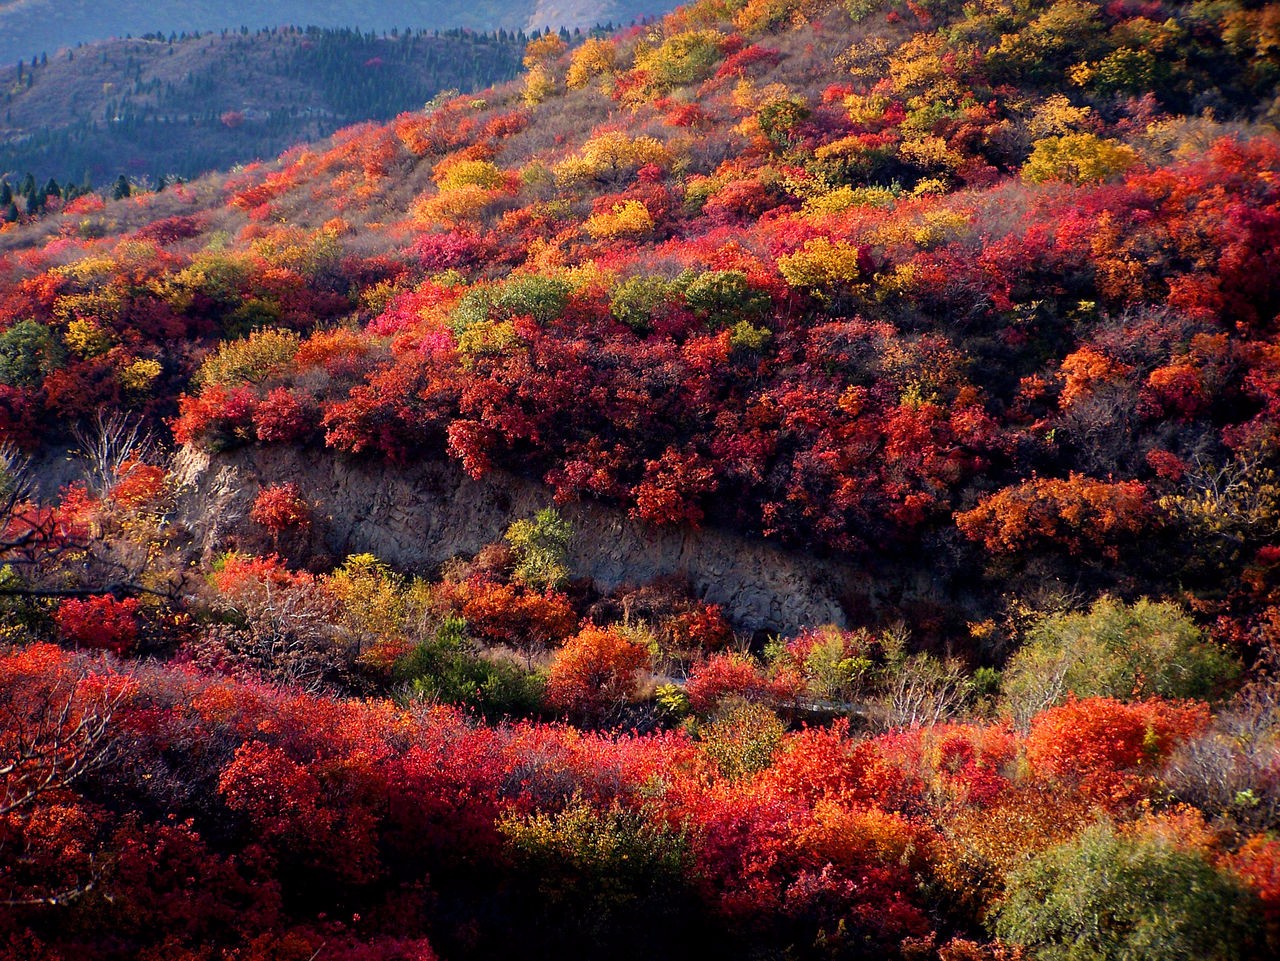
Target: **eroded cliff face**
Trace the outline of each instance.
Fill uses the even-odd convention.
[[[509,524],[553,503],[550,489],[530,480],[499,472],[474,481],[449,461],[426,461],[406,466],[338,456],[326,451],[249,448],[212,455],[188,448],[177,455],[176,473],[183,485],[178,519],[192,530],[195,548],[208,557],[253,531],[247,516],[260,486],[294,481],[315,508],[314,548],[339,558],[367,551],[398,568],[425,572],[458,555],[471,556],[486,544],[501,539]],[[604,589],[641,584],[665,575],[686,575],[698,595],[720,606],[741,629],[792,632],[804,627],[832,623],[844,626],[872,619],[885,601],[886,582],[843,562],[817,559],[722,531],[658,529],[631,519],[624,511],[592,502],[560,507],[575,529],[569,564],[575,576],[588,576]],[[937,591],[926,575],[915,584],[897,584],[893,593],[927,599]]]

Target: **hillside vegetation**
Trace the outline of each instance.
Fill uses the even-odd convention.
[[[467,3],[454,0],[276,0],[254,4],[240,0],[177,0],[159,5],[135,0],[114,0],[110,5],[82,0],[5,0],[0,3],[0,62],[10,63],[105,39],[215,31],[243,26],[253,30],[297,23],[329,29],[357,29],[380,33],[394,28],[465,29],[487,33],[501,29],[513,32],[584,28],[607,23],[622,25],[667,11],[673,4],[664,0],[485,0]]]
[[[0,89],[5,89],[0,165],[13,184],[30,171],[43,183],[51,176],[65,184],[111,184],[120,174],[155,185],[161,177],[189,179],[216,169],[273,157],[294,144],[320,138],[357,121],[387,119],[407,109],[418,109],[443,91],[471,91],[516,77],[527,38],[524,34],[408,31],[383,36],[349,30],[275,28],[252,33],[236,31],[101,42],[0,71]]]
[[[349,129],[264,162],[154,192],[124,183],[114,199],[19,190],[0,235],[0,437],[4,438],[1,699],[0,844],[20,854],[0,864],[0,957],[374,959],[706,956],[1004,961],[1016,959],[1263,958],[1280,951],[1280,479],[1280,138],[1276,130],[1280,6],[1228,2],[701,0],[651,24],[568,43],[554,32],[527,43],[520,80]],[[275,448],[387,474],[447,458],[474,478],[517,475],[547,503],[434,571],[396,571],[374,555],[329,556],[325,530],[354,523],[318,483],[261,479],[245,516],[218,518],[222,540],[202,554],[164,453],[167,440],[211,453]],[[567,505],[589,500],[652,532],[715,530],[864,571],[875,601],[786,636],[753,636],[679,577],[602,585],[572,569]],[[43,492],[28,461],[76,448],[84,479]],[[967,605],[924,602],[912,581]]]

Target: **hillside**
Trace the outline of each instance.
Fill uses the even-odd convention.
[[[518,72],[526,38],[523,34],[407,31],[390,36],[339,30],[280,28],[242,34],[238,31],[144,39],[106,41],[67,51],[42,63],[25,63],[0,70],[0,88],[7,90],[0,129],[0,170],[9,172],[12,183],[32,171],[42,183],[52,176],[63,183],[111,183],[121,174],[155,183],[160,176],[189,177],[277,155],[292,144],[318,139],[359,120],[387,119],[407,109],[419,109],[443,90],[469,91],[512,79]]]
[[[674,4],[660,0],[521,0],[514,2],[439,0],[410,0],[398,2],[358,0],[273,0],[267,3],[249,3],[242,0],[179,0],[159,5],[127,0],[106,4],[77,0],[8,0],[0,3],[0,63],[11,64],[99,40],[212,31],[245,27],[254,30],[292,24],[380,33],[394,29],[466,29],[483,32],[503,29],[511,32],[626,24],[641,17],[662,14]]]
[[[6,199],[0,259],[0,705],[0,852],[0,958],[402,961],[526,957],[986,961],[1276,957],[1280,947],[1280,324],[1280,5],[1069,0],[702,0],[616,34],[530,39],[517,80],[435,101],[191,183],[62,197],[31,181]]]

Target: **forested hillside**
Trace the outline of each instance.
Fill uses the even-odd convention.
[[[765,959],[1253,959],[1280,953],[1280,177],[1280,5],[1078,0],[704,0],[612,36],[531,38],[516,82],[458,95],[190,184],[64,197],[19,184],[0,232],[0,605],[0,958],[371,959],[742,956]],[[688,566],[710,537],[823,569],[833,621],[756,631],[711,599],[707,577],[742,578],[728,549],[694,579]],[[449,528],[412,513],[466,490],[470,529],[490,518],[488,538],[429,568],[399,569],[337,534],[390,516],[403,539]],[[573,560],[585,541],[610,551],[645,535],[674,544],[664,576],[594,577]]]
[[[173,0],[162,5],[131,0],[97,3],[86,0],[5,0],[0,3],[0,62],[11,63],[105,39],[216,31],[243,26],[251,30],[297,24],[329,29],[357,29],[379,33],[393,29],[467,29],[486,33],[502,29],[511,32],[586,28],[599,24],[625,25],[643,17],[659,15],[675,5],[666,0],[478,0],[468,3],[453,0],[273,0],[253,4],[244,0]]]
[[[0,132],[0,167],[14,183],[30,171],[43,183],[52,177],[64,184],[111,184],[121,175],[155,186],[161,177],[188,179],[210,171],[275,156],[292,145],[318,139],[359,120],[388,119],[405,110],[418,109],[443,91],[471,91],[516,77],[527,38],[523,33],[406,30],[380,35],[349,30],[275,28],[253,32],[234,31],[101,42],[0,69],[0,88],[6,90]]]

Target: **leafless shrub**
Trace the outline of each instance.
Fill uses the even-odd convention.
[[[36,484],[30,458],[8,443],[0,445],[0,529],[8,531],[12,528],[11,522],[20,511],[33,500],[36,492]],[[15,545],[8,543],[9,535],[5,535],[5,542],[0,542],[0,550],[12,549]]]
[[[1248,687],[1218,716],[1205,734],[1183,745],[1170,759],[1164,772],[1165,783],[1176,797],[1195,805],[1213,816],[1228,818],[1251,828],[1273,829],[1280,825],[1280,681],[1272,678]]]
[[[122,467],[130,461],[147,461],[156,453],[156,442],[141,420],[125,412],[115,411],[108,413],[100,411],[92,422],[75,426],[73,436],[78,446],[78,453],[84,462],[91,492],[102,497],[115,482]]]
[[[224,613],[237,615],[244,629],[220,635],[229,657],[252,664],[261,676],[276,683],[309,692],[320,691],[351,670],[358,648],[345,642],[339,627],[340,614],[336,599],[320,584],[309,579],[284,586],[265,580],[222,597],[219,606]]]
[[[968,673],[959,660],[952,658],[940,659],[927,653],[906,654],[908,635],[905,627],[899,626],[885,631],[881,636],[881,645],[887,659],[878,694],[869,700],[867,713],[872,725],[882,729],[929,726],[952,720],[962,714],[969,700],[972,686]]]

